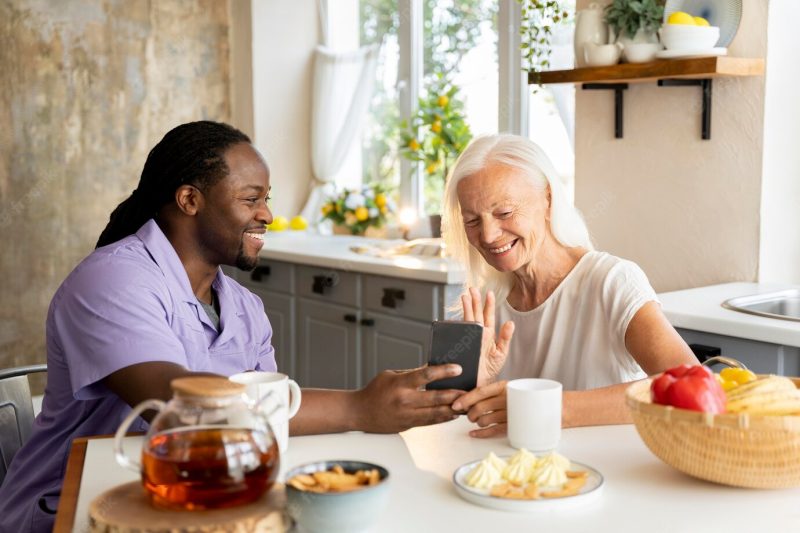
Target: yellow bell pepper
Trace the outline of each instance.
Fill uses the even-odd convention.
[[[726,392],[731,390],[740,385],[756,380],[756,375],[750,370],[739,368],[724,368],[718,376],[718,379],[723,388]]]

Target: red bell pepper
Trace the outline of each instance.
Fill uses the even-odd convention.
[[[706,366],[685,364],[668,370],[652,381],[651,388],[651,396],[654,403],[692,410],[714,413],[724,413],[726,409],[726,394],[712,372]]]

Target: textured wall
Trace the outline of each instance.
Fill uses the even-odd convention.
[[[655,82],[632,84],[624,96],[624,139],[613,138],[613,92],[576,91],[576,204],[586,215],[598,248],[639,262],[657,290],[664,291],[737,280],[754,282],[758,273],[765,77],[715,79],[713,89],[711,140],[700,140],[700,89],[696,87],[657,87]],[[740,57],[765,57],[767,42],[767,1],[744,2],[743,19],[728,54]],[[578,8],[588,5],[588,0],[579,0]]]
[[[228,27],[228,2],[213,0],[58,0],[1,0],[0,5],[0,235],[0,279],[0,368],[45,360],[44,329],[47,306],[60,282],[94,245],[113,208],[135,187],[148,151],[169,129],[180,123],[203,118],[230,120]]]

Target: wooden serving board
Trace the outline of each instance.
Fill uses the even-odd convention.
[[[247,505],[217,510],[187,511],[163,509],[153,506],[145,493],[141,483],[137,481],[118,486],[103,493],[91,502],[89,512],[90,531],[94,533],[213,533],[235,532],[285,533],[291,525],[290,520],[285,514],[285,494],[283,485],[277,484],[258,501]]]

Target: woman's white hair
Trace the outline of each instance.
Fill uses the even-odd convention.
[[[466,285],[479,288],[484,293],[489,290],[494,291],[498,302],[504,301],[512,286],[512,274],[500,272],[489,266],[477,250],[468,242],[457,194],[457,185],[461,180],[474,174],[491,165],[503,165],[520,171],[536,189],[544,191],[549,187],[551,197],[550,218],[550,230],[557,241],[567,247],[584,247],[590,250],[594,249],[585,223],[579,211],[567,200],[559,177],[548,157],[540,147],[525,137],[507,134],[476,137],[459,157],[448,178],[444,194],[443,217],[443,234],[448,252],[467,268]]]

